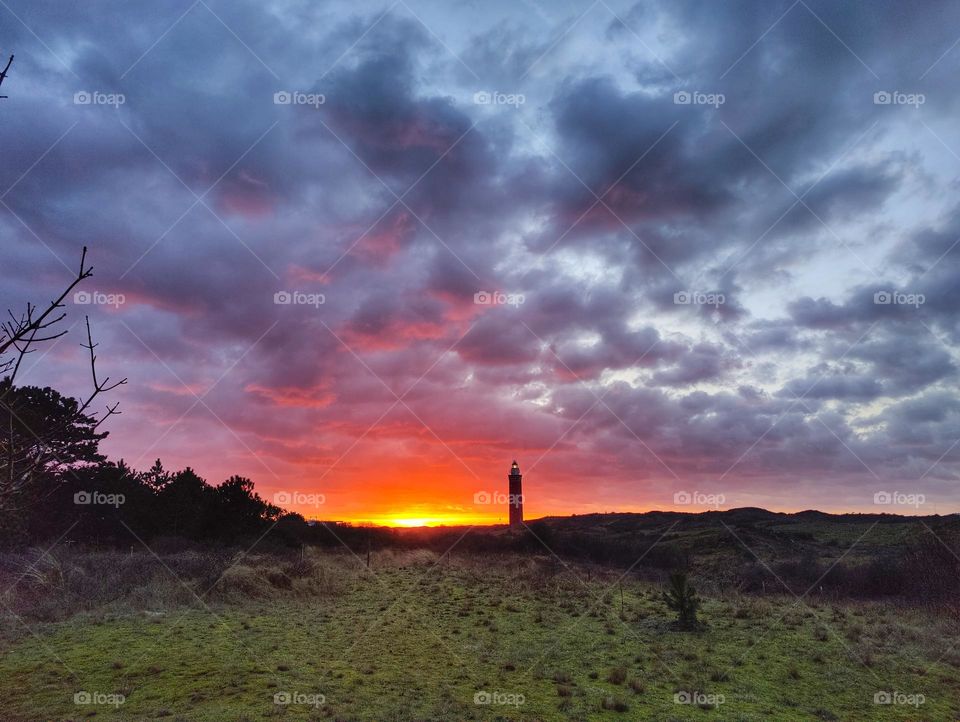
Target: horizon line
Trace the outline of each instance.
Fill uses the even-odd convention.
[[[718,514],[749,510],[760,511],[776,515],[791,516],[812,513],[835,517],[846,516],[883,516],[903,518],[945,517],[960,514],[960,510],[944,513],[935,511],[928,513],[919,513],[919,508],[913,513],[897,511],[825,511],[814,508],[807,508],[794,511],[784,511],[754,506],[744,506],[725,509],[702,509],[697,511],[676,509],[651,509],[644,511],[616,511],[572,513],[564,515],[554,514],[522,520],[524,525],[552,519],[568,519],[578,517],[596,516],[631,515],[640,516],[657,513],[697,516],[708,514]],[[458,528],[470,527],[487,528],[509,527],[509,522],[469,521],[460,522],[450,519],[425,516],[413,518],[398,517],[388,519],[376,519],[360,518],[346,519],[312,518],[304,517],[306,522],[316,524],[345,524],[353,526],[397,529]]]

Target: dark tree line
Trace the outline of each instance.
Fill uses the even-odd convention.
[[[38,503],[29,505],[18,513],[19,528],[5,527],[7,544],[54,540],[66,533],[66,540],[86,544],[116,546],[137,545],[167,536],[196,542],[241,543],[255,540],[284,518],[283,510],[263,500],[255,491],[252,480],[235,475],[214,487],[189,467],[175,472],[166,472],[159,460],[147,472],[135,471],[123,462],[102,461],[76,468],[56,470],[37,481],[34,488]],[[305,526],[301,517],[286,515]]]

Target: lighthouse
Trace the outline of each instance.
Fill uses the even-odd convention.
[[[509,504],[509,526],[511,530],[519,530],[523,525],[523,514],[522,505],[523,501],[522,490],[522,477],[517,461],[513,460],[508,477],[509,485],[508,506]]]

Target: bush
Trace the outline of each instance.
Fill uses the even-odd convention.
[[[21,617],[45,621],[63,620],[77,613],[100,611],[156,611],[199,604],[198,596],[206,603],[217,602],[230,603],[287,596],[330,596],[338,594],[345,582],[356,573],[340,555],[310,551],[303,559],[291,560],[289,556],[269,554],[243,556],[226,550],[186,551],[156,557],[148,552],[99,551],[61,548],[45,554],[40,548],[14,553],[0,553],[0,589],[8,590],[2,601]]]
[[[697,596],[693,587],[689,585],[686,573],[682,572],[676,572],[670,575],[670,585],[667,591],[663,593],[663,598],[668,608],[677,613],[677,623],[683,628],[691,629],[698,625],[697,614],[701,601]]]
[[[620,685],[626,680],[627,674],[627,670],[623,667],[619,667],[612,669],[608,675],[608,681],[613,684]]]
[[[620,712],[625,712],[629,710],[629,705],[624,701],[613,696],[607,696],[602,700],[601,705],[602,709]]]

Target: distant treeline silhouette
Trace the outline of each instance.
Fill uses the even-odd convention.
[[[59,543],[106,548],[174,550],[184,544],[281,550],[309,545],[348,551],[361,560],[372,550],[391,548],[492,555],[509,552],[550,557],[560,567],[568,560],[629,569],[632,574],[663,580],[670,571],[685,569],[707,577],[706,586],[716,592],[728,589],[764,594],[802,593],[831,597],[893,597],[928,602],[960,599],[960,561],[952,551],[960,537],[956,516],[914,524],[921,533],[907,543],[874,552],[868,559],[830,561],[839,554],[827,531],[819,539],[800,525],[795,530],[770,511],[744,509],[687,516],[663,511],[640,515],[570,517],[530,522],[520,534],[507,533],[504,528],[402,530],[331,522],[310,522],[261,498],[250,479],[235,475],[214,486],[190,468],[169,472],[158,459],[146,472],[104,458],[98,447],[106,432],[99,431],[96,419],[79,410],[82,404],[49,388],[14,386],[8,377],[0,382],[0,545],[10,548]],[[771,550],[769,562],[755,559],[741,540],[748,540],[748,547]],[[829,517],[837,532],[858,518],[854,515]],[[887,515],[884,524],[912,522]]]

